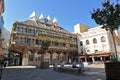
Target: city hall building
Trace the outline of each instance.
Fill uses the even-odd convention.
[[[30,16],[28,20],[22,22],[16,21],[13,25],[13,26],[10,38],[9,56],[10,59],[9,64],[10,65],[38,65],[40,63],[41,59],[41,54],[43,54],[41,48],[42,43],[45,42],[49,42],[50,44],[49,48],[44,54],[44,61],[46,61],[50,63],[48,64],[53,64],[53,63],[61,61],[61,60],[67,63],[72,61],[74,59],[78,52],[77,45],[77,37],[76,35],[69,32],[64,29],[58,25],[57,19],[55,17],[52,22],[50,18],[51,17],[44,18],[43,13],[38,19],[35,12],[33,12]]]
[[[94,63],[99,61],[101,62],[105,61],[110,60],[111,56],[112,58],[113,53],[115,53],[115,47],[114,49],[113,39],[110,32],[105,30],[106,29],[101,28],[102,26],[95,27],[93,28],[88,28],[90,27],[83,24],[76,24],[74,27],[74,32],[78,37],[78,54],[79,54],[78,58],[81,58],[83,61],[88,62]],[[116,31],[114,32],[115,42],[116,46],[118,55],[120,54],[120,33],[119,35],[118,31]]]

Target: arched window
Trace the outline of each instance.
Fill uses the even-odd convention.
[[[101,42],[106,42],[106,39],[103,35],[101,38]]]
[[[80,42],[80,46],[83,46],[83,42],[81,40]]]
[[[26,33],[27,32],[27,28],[23,28],[23,33]]]
[[[97,39],[95,38],[93,38],[93,43],[97,43]]]
[[[89,45],[90,44],[88,39],[87,41],[86,39],[86,45]]]
[[[27,28],[25,28],[25,33],[27,33]]]

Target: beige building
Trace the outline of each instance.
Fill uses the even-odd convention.
[[[2,15],[2,14],[4,11],[4,0],[0,0],[0,19]]]
[[[2,44],[4,39],[1,38],[2,31],[3,25],[4,23],[2,14],[4,11],[4,0],[0,0],[0,55],[3,55],[4,51],[3,49],[4,49],[3,45],[4,47],[4,44]]]
[[[68,62],[74,59],[77,53],[77,37],[76,35],[71,33],[67,31],[61,27],[60,27],[56,18],[52,19],[54,20],[52,21],[49,15],[47,18],[44,18],[44,16],[42,13],[38,19],[35,12],[33,12],[30,16],[28,20],[21,22],[18,21],[13,24],[13,26],[10,39],[9,58],[10,56],[10,65],[36,65],[40,63],[41,59],[41,54],[43,54],[41,48],[43,43],[45,42],[49,42],[50,44],[49,48],[44,55],[44,61],[49,61],[50,64],[61,61],[61,60],[67,63]]]
[[[82,33],[88,31],[89,27],[89,26],[82,24],[79,23],[75,25],[74,28],[74,32],[77,33],[81,34]]]

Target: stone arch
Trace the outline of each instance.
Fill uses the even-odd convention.
[[[60,61],[64,61],[65,59],[65,54],[64,53],[60,53]]]
[[[94,44],[97,43],[97,39],[95,38],[93,38],[93,42]]]
[[[106,42],[106,40],[105,36],[102,36],[101,38],[101,42]]]
[[[10,53],[9,51],[9,61],[8,65],[18,65],[16,66],[21,65],[22,65],[22,54],[18,52],[11,51]]]
[[[89,45],[90,44],[89,40],[86,40],[86,45]]]
[[[57,53],[53,53],[53,63],[58,62],[58,54]]]
[[[34,61],[34,52],[32,50],[28,50],[27,55],[28,53],[29,57],[28,60],[30,61]]]
[[[50,53],[45,53],[44,56],[44,61],[49,61],[50,63]]]

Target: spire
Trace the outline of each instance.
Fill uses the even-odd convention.
[[[47,18],[49,20],[51,20],[49,15]]]
[[[42,12],[39,18],[40,19],[44,18],[44,14],[43,16]]]
[[[53,24],[55,21],[57,24],[57,18],[54,18],[53,20]]]
[[[34,10],[31,15],[29,17],[30,20],[36,20],[37,19],[36,14],[36,12]]]
[[[53,24],[54,28],[58,28],[58,25],[57,18],[54,18],[53,20]]]

